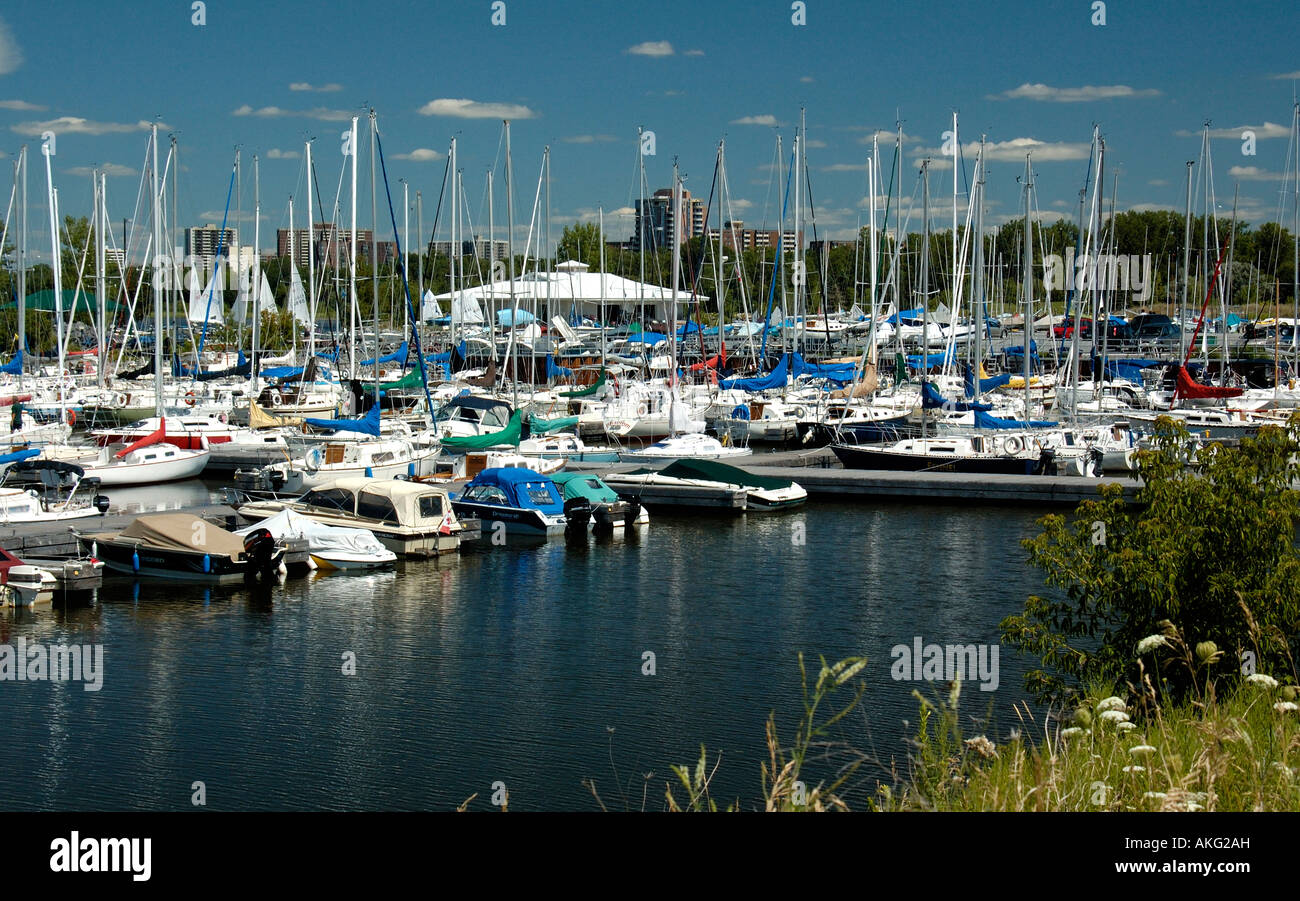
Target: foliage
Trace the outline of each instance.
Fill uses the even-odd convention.
[[[1232,450],[1215,443],[1200,449],[1191,468],[1186,428],[1167,418],[1158,419],[1153,449],[1139,452],[1142,484],[1131,508],[1118,484],[1102,485],[1099,500],[1080,503],[1071,522],[1056,514],[1041,519],[1042,533],[1024,542],[1031,564],[1044,571],[1046,582],[1064,595],[1029,597],[1023,612],[1002,620],[1003,641],[1042,660],[1042,667],[1026,675],[1026,686],[1037,698],[1062,703],[1087,684],[1137,684],[1140,680],[1134,650],[1142,639],[1177,628],[1186,648],[1210,641],[1225,653],[1218,674],[1226,678],[1251,665],[1264,672],[1288,670],[1300,635],[1300,558],[1295,545],[1300,503],[1291,486],[1299,476],[1300,416],[1285,428],[1267,427]],[[1166,666],[1160,670],[1158,691],[1177,703],[1196,691],[1196,666]]]

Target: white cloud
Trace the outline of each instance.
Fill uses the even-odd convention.
[[[1281,181],[1287,178],[1287,174],[1267,171],[1254,166],[1231,166],[1228,171],[1229,176],[1246,181]]]
[[[731,124],[742,125],[777,126],[780,124],[772,114],[763,114],[762,115],[748,116],[737,119],[731,121]]]
[[[338,110],[318,107],[307,110],[294,110],[286,109],[276,106],[267,106],[256,109],[245,103],[233,111],[232,116],[254,116],[262,118],[300,117],[328,121],[346,121],[351,119],[354,114],[346,110]]]
[[[266,152],[266,159],[296,159],[300,158],[300,154],[297,150],[284,151],[277,148],[272,148]]]
[[[1021,99],[1059,103],[1080,102],[1114,99],[1142,98],[1159,96],[1161,92],[1154,89],[1135,89],[1126,85],[1093,86],[1089,85],[1075,88],[1063,88],[1053,87],[1040,83],[1025,83],[1014,89],[985,97],[990,100]]]
[[[589,134],[578,135],[565,137],[561,140],[567,143],[578,144],[606,143],[618,141],[613,135],[602,134],[593,135]]]
[[[314,86],[306,82],[296,82],[289,85],[290,91],[297,92],[337,92],[342,90],[342,85],[335,83],[330,83],[319,86]]]
[[[1285,80],[1300,79],[1300,70],[1287,73],[1282,73],[1270,76],[1271,79],[1278,80]]]
[[[1244,125],[1234,128],[1211,129],[1209,133],[1211,138],[1237,140],[1242,140],[1242,133],[1248,130],[1254,132],[1256,139],[1260,140],[1265,139],[1287,137],[1290,133],[1290,129],[1285,126],[1266,121],[1261,125]],[[1174,133],[1180,137],[1201,137],[1202,131],[1180,130]]]
[[[34,104],[21,100],[4,100],[0,102],[0,109],[23,111],[45,111],[48,107],[41,105]]]
[[[747,210],[754,207],[754,202],[746,199],[734,199],[729,201],[729,206],[734,210]]]
[[[898,138],[898,133],[894,131],[879,129],[858,139],[858,143],[869,145],[875,140],[882,144],[893,144]],[[905,144],[912,143],[920,139],[904,132],[902,136],[902,142]]]
[[[1183,212],[1183,210],[1174,206],[1164,204],[1144,203],[1130,205],[1126,211],[1133,212]]]
[[[70,175],[79,177],[92,176],[96,170],[110,177],[125,176],[134,176],[139,173],[135,168],[113,163],[104,163],[97,167],[90,167],[84,166],[71,168],[64,171]]]
[[[684,55],[694,57],[701,57],[705,56],[705,52],[700,49],[693,49],[685,51]]]
[[[527,119],[536,118],[538,114],[526,106],[513,104],[489,102],[481,102],[463,98],[458,99],[441,98],[428,102],[418,110],[421,115],[474,119],[480,118],[517,119]]]
[[[22,52],[14,38],[10,29],[3,19],[0,19],[0,75],[12,72],[21,66],[24,60]]]
[[[426,162],[439,160],[444,158],[445,154],[435,150],[427,148],[418,148],[407,153],[395,154],[393,158],[397,159],[418,162]]]
[[[811,76],[804,75],[800,79],[800,83],[814,83],[815,79]]]
[[[826,166],[820,167],[821,171],[832,172],[865,171],[868,169],[868,164],[864,162],[862,163],[839,163]]]
[[[45,131],[54,131],[56,135],[69,134],[77,134],[100,135],[114,133],[127,133],[150,129],[154,123],[142,120],[134,124],[122,123],[97,122],[77,117],[64,116],[52,120],[24,122],[11,126],[11,130],[22,135],[38,137]],[[169,131],[171,127],[163,123],[158,123],[159,131]]]
[[[1045,142],[1026,137],[1020,137],[1001,142],[985,142],[985,160],[1023,162],[1027,153],[1032,153],[1034,163],[1078,160],[1085,160],[1090,157],[1091,143]],[[928,155],[934,157],[931,168],[940,168],[938,164],[944,156],[940,148],[920,147],[911,151],[914,156],[923,157]],[[972,142],[962,146],[963,156],[972,161],[980,148],[979,142]],[[947,159],[948,165],[942,168],[950,168],[952,159]]]
[[[669,41],[647,41],[625,49],[626,54],[660,57],[671,56],[676,52]]]
[[[823,141],[816,139],[809,139],[804,142],[804,147],[811,149],[822,149],[827,147],[827,144]]]
[[[615,209],[609,212],[607,215],[612,216],[624,217],[635,216],[636,211],[635,208],[626,206]]]
[[[1151,186],[1166,186],[1170,183],[1165,179],[1152,179],[1147,183]]]

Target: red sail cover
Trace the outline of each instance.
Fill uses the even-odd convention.
[[[139,439],[133,443],[124,448],[115,455],[115,458],[120,459],[133,451],[165,440],[165,419],[160,418],[160,427],[152,433]]]
[[[727,358],[725,344],[723,343],[720,349],[720,353],[713,356],[699,363],[693,364],[689,367],[689,371],[696,372],[705,369],[717,369],[720,365],[725,367]]]
[[[1206,386],[1195,381],[1184,367],[1180,366],[1177,373],[1177,381],[1176,396],[1195,399],[1202,398],[1228,398],[1243,395],[1243,388]]]

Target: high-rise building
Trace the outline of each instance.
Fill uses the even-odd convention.
[[[507,241],[501,240],[495,240],[491,241],[476,234],[473,239],[456,242],[460,246],[459,251],[453,254],[453,242],[447,241],[436,241],[433,245],[433,253],[460,259],[464,257],[475,257],[489,263],[507,259],[509,245]]]
[[[228,260],[237,260],[238,246],[238,232],[236,228],[221,229],[218,225],[210,223],[199,227],[189,227],[185,229],[185,253],[192,265],[199,268],[206,273],[212,270],[219,248],[222,256]]]
[[[689,191],[682,189],[682,209],[674,214],[671,189],[659,189],[643,203],[639,198],[636,202],[636,222],[632,245],[638,247],[644,246],[648,250],[673,247],[673,241],[682,242],[704,234],[705,226],[705,201],[692,197]]]
[[[330,223],[315,223],[311,237],[315,244],[315,265],[322,267],[346,268],[350,251],[351,231],[346,228],[340,228]],[[293,250],[296,264],[305,269],[308,264],[308,228],[293,229]],[[372,252],[373,230],[358,228],[356,234],[358,260],[369,260]],[[377,247],[380,265],[395,259],[397,255],[395,242],[381,241]],[[289,229],[277,229],[277,255],[284,258],[289,255]]]
[[[798,243],[802,241],[804,234],[801,229],[797,234],[793,231],[751,229],[745,228],[743,220],[732,220],[725,223],[722,230],[722,241],[725,248],[745,250],[763,250],[777,247],[779,242],[783,254],[793,253]],[[709,241],[717,243],[719,233],[717,228],[708,230]]]

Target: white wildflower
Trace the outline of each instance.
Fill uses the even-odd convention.
[[[1130,754],[1135,755],[1144,756],[1156,753],[1157,749],[1153,746],[1143,744],[1130,748]]]
[[[1110,696],[1099,702],[1096,707],[1097,712],[1102,713],[1109,711],[1122,711],[1126,709],[1126,704],[1123,699],[1115,696]]]
[[[1103,721],[1115,723],[1126,722],[1129,720],[1128,714],[1121,710],[1113,709],[1108,709],[1100,713],[1100,717]]]
[[[1118,723],[1117,730],[1121,733],[1125,733],[1136,729],[1138,727],[1134,723],[1126,721]]]
[[[1082,734],[1085,731],[1080,727],[1070,727],[1063,730],[1060,734],[1060,738],[1070,738],[1076,735]]]
[[[1165,636],[1161,634],[1153,634],[1142,639],[1137,646],[1137,652],[1139,656],[1143,655],[1160,647],[1167,646],[1168,642]]]
[[[1255,673],[1248,676],[1246,681],[1251,684],[1257,685],[1263,688],[1270,690],[1276,689],[1279,684],[1276,679],[1268,675],[1260,673]]]
[[[1130,765],[1122,768],[1122,771],[1126,773],[1141,773],[1146,771],[1145,767],[1138,765]]]
[[[1272,708],[1280,713],[1295,712],[1300,709],[1300,705],[1295,702],[1287,701],[1282,701],[1274,704]]]

